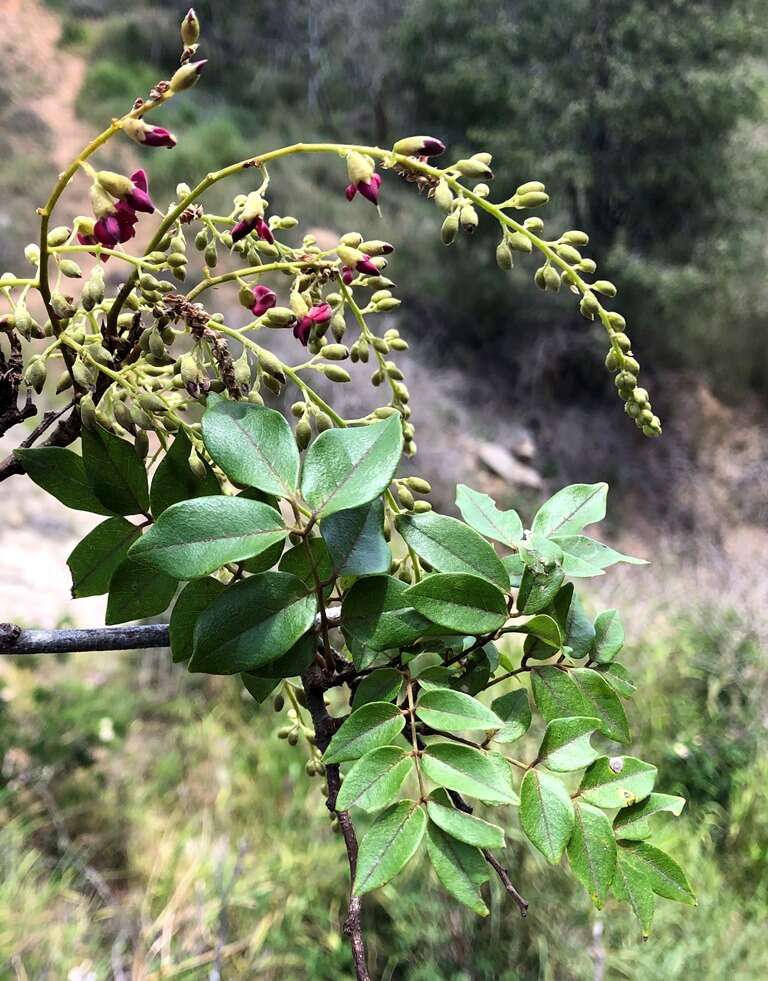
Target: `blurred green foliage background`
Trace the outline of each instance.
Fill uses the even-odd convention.
[[[395,278],[405,301],[401,332],[419,338],[423,358],[452,374],[452,399],[471,406],[478,429],[489,419],[524,421],[540,438],[544,477],[610,480],[618,488],[622,518],[613,531],[642,537],[656,564],[648,579],[594,587],[628,614],[629,657],[641,688],[632,715],[636,754],[659,765],[661,790],[690,798],[682,819],[669,826],[667,845],[688,870],[701,899],[698,910],[661,905],[654,936],[644,945],[629,915],[612,907],[597,915],[567,876],[543,866],[511,832],[507,862],[532,911],[525,922],[494,886],[490,917],[482,922],[445,899],[424,865],[369,899],[366,909],[374,977],[407,981],[508,981],[593,979],[750,981],[767,975],[768,860],[765,604],[756,552],[725,550],[733,526],[757,527],[766,519],[765,467],[738,442],[761,445],[768,362],[765,234],[768,199],[768,0],[564,0],[548,7],[532,0],[327,0],[323,2],[197,2],[208,66],[196,91],[170,107],[162,122],[179,133],[178,148],[146,158],[156,196],[223,164],[296,139],[336,138],[388,144],[400,136],[427,131],[447,141],[454,157],[482,149],[493,152],[501,197],[529,178],[545,180],[553,202],[541,215],[556,228],[585,228],[603,273],[620,285],[619,303],[670,433],[658,446],[639,446],[602,368],[603,342],[565,297],[539,296],[525,263],[505,278],[495,267],[490,232],[443,250],[436,215],[387,174],[382,219],[343,200],[343,174],[325,161],[311,160],[275,170],[273,206],[319,227],[371,229],[399,244]],[[93,655],[5,664],[0,680],[0,977],[84,981],[123,977],[334,981],[352,976],[349,952],[341,935],[347,875],[340,841],[330,831],[319,788],[305,778],[301,755],[273,737],[279,721],[241,696],[234,683],[188,678],[161,652],[99,658]],[[51,0],[64,49],[84,64],[76,112],[87,127],[97,127],[170,72],[178,53],[177,3],[105,0]],[[12,58],[0,72],[2,267],[13,267],[32,230],[34,195],[52,175],[55,131],[34,113],[45,62],[26,81]],[[726,442],[732,474],[724,485],[717,455]]]

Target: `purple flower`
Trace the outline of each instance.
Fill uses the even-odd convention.
[[[136,211],[148,213],[154,213],[155,207],[148,192],[148,183],[147,176],[144,170],[140,169],[135,172],[131,175],[131,180],[133,184],[133,188],[124,196],[123,200]]]
[[[382,179],[378,173],[374,173],[371,177],[366,180],[359,180],[348,185],[345,190],[345,194],[348,201],[352,201],[355,196],[358,192],[373,204],[378,205],[380,190]]]
[[[243,239],[252,232],[255,231],[260,239],[264,240],[270,244],[274,243],[274,237],[266,221],[260,216],[256,216],[249,218],[244,218],[239,220],[232,229],[231,234],[234,243]]]
[[[137,143],[151,147],[162,147],[173,148],[176,144],[176,138],[166,129],[148,124],[142,119],[129,118],[123,125],[124,132]]]
[[[163,127],[153,126],[149,126],[145,132],[142,142],[146,145],[151,147],[174,148],[177,142],[173,134]]]
[[[120,242],[121,228],[118,218],[115,214],[110,214],[98,219],[95,223],[93,235],[96,241],[104,247],[112,249]]]
[[[316,326],[328,323],[332,316],[332,309],[328,303],[321,303],[310,308],[306,315],[301,318],[293,328],[293,335],[305,346],[307,345],[312,328]]]
[[[370,275],[376,276],[380,275],[380,271],[369,255],[364,255],[362,259],[357,262],[356,267],[357,271]]]
[[[253,304],[249,307],[255,317],[260,317],[277,304],[277,297],[274,291],[263,285],[258,285],[252,289]]]

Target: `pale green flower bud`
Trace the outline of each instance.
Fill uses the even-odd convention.
[[[37,355],[30,360],[24,372],[23,378],[25,383],[39,394],[42,390],[47,376],[47,369],[45,361]]]
[[[292,324],[297,319],[292,309],[284,307],[276,306],[267,311],[266,318],[267,324],[271,326],[282,327]]]
[[[615,286],[612,282],[605,280],[598,280],[592,286],[593,290],[611,298],[616,296],[617,290]]]
[[[58,226],[49,232],[47,239],[48,245],[51,247],[57,247],[65,244],[69,238],[71,233],[69,228],[65,226]]]
[[[80,400],[79,405],[79,409],[81,420],[83,427],[89,430],[95,429],[97,424],[96,415],[96,408],[91,394],[87,392]],[[76,376],[75,381],[80,384]],[[78,363],[76,360],[75,365]]]
[[[526,218],[523,224],[525,228],[535,233],[542,231],[544,227],[544,222],[539,216],[532,216],[527,218]]]
[[[515,192],[518,197],[529,193],[541,192],[545,192],[545,185],[539,181],[529,181],[519,186]]]
[[[349,357],[349,350],[345,345],[339,344],[327,344],[322,347],[320,351],[320,356],[330,360],[337,361],[344,360]]]
[[[295,434],[296,442],[299,450],[304,450],[310,443],[312,435],[311,426],[309,421],[305,415],[296,423]]]
[[[440,179],[434,191],[434,200],[437,206],[442,210],[449,213],[453,205],[454,197],[452,191],[447,183],[444,179]]]
[[[493,173],[489,166],[483,160],[473,157],[472,158],[459,160],[451,167],[465,177],[471,178],[493,179]]]
[[[441,230],[441,236],[442,240],[445,245],[450,245],[455,241],[459,228],[459,218],[455,213],[451,213],[444,220]]]
[[[497,264],[500,269],[507,271],[513,268],[513,258],[511,250],[506,241],[502,240],[497,246],[495,255]]]
[[[351,376],[346,370],[337,365],[330,364],[332,365],[321,365],[320,369],[325,376],[331,381],[335,382],[344,383],[351,381]]]
[[[591,275],[595,273],[597,266],[593,259],[586,258],[582,258],[577,268],[581,271]]]
[[[561,283],[561,278],[559,274],[551,265],[544,266],[543,277],[544,285],[546,290],[554,292],[560,291]]]
[[[576,249],[566,243],[555,246],[555,248],[558,254],[569,263],[575,264],[581,261],[581,254]]]
[[[180,30],[182,42],[186,48],[197,44],[200,36],[200,24],[194,9],[191,7],[182,20]]]
[[[599,313],[600,307],[599,302],[592,292],[588,290],[584,294],[580,303],[580,312],[588,319],[593,319]]]
[[[512,250],[528,254],[532,253],[532,243],[528,236],[521,232],[516,231],[507,236],[507,243]]]
[[[542,191],[533,191],[517,196],[514,200],[515,202],[513,206],[518,209],[527,208],[531,208],[541,206],[545,204],[549,201],[549,195]]]
[[[566,232],[561,236],[563,240],[575,246],[586,246],[589,241],[589,237],[585,232],[578,230],[571,230]]]
[[[59,263],[59,267],[63,275],[68,278],[82,278],[82,272],[78,264],[72,260],[68,259],[64,259]]]

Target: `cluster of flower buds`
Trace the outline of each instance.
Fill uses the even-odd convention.
[[[346,156],[347,170],[349,181],[345,191],[347,200],[351,202],[358,192],[374,205],[378,205],[380,189],[382,179],[375,169],[375,163],[372,158],[356,151],[351,151]]]
[[[149,95],[158,102],[191,88],[197,83],[207,60],[191,60],[199,48],[200,24],[194,9],[190,8],[182,21],[180,30],[183,47],[179,67],[168,82],[160,83]],[[149,124],[141,116],[130,114],[121,123],[122,131],[136,143],[150,147],[172,148],[176,146],[177,141],[174,135],[165,128]],[[144,107],[139,103],[139,109]]]
[[[91,199],[95,220],[80,217],[77,221],[77,239],[82,244],[98,244],[112,249],[119,243],[123,243],[134,237],[139,212],[151,214],[156,209],[148,193],[148,180],[145,171],[140,169],[133,173],[130,178],[112,171],[101,171],[97,173],[91,188]],[[102,256],[104,262],[109,256]]]
[[[624,400],[626,413],[634,420],[636,425],[646,437],[659,437],[662,431],[660,418],[654,414],[647,389],[637,385],[640,366],[631,349],[631,342],[626,330],[625,318],[616,312],[607,312],[607,317],[612,345],[605,361],[606,367],[615,374],[614,380],[619,396]]]

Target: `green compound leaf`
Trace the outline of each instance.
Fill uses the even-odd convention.
[[[446,794],[444,798],[448,803],[441,803],[433,798],[427,802],[427,810],[430,820],[447,834],[460,841],[478,848],[503,848],[505,843],[504,834],[502,829],[473,815],[460,810],[451,804]]]
[[[380,497],[359,507],[336,512],[321,521],[320,530],[328,548],[335,574],[343,576],[366,576],[382,574],[389,571],[391,556],[383,531],[384,507],[383,501]]]
[[[206,450],[232,481],[239,485],[250,487],[281,497],[291,497],[297,489],[300,462],[298,449],[290,426],[280,412],[247,403],[221,400],[207,409],[202,418],[202,432]]]
[[[437,688],[422,693],[416,706],[416,716],[432,728],[451,732],[458,731],[493,730],[502,728],[503,722],[496,714],[476,699],[465,693],[448,689]]]
[[[112,517],[99,524],[79,542],[67,559],[72,578],[72,597],[79,598],[104,594],[108,591],[111,578],[117,568],[126,557],[129,546],[140,534],[140,528],[121,517]]]
[[[602,908],[615,875],[617,858],[617,848],[612,831],[610,821],[602,811],[582,802],[574,801],[575,822],[572,836],[566,849],[571,869],[588,893],[597,908]]]
[[[617,838],[628,840],[642,840],[650,837],[652,831],[650,820],[655,814],[670,813],[676,816],[680,815],[686,803],[685,799],[681,797],[659,793],[651,793],[645,800],[622,810],[616,815],[613,825],[614,831]]]
[[[433,512],[421,514],[400,515],[397,520],[397,529],[408,545],[436,571],[446,573],[464,573],[488,580],[505,592],[509,587],[509,576],[493,548],[475,531],[459,520]]]
[[[621,842],[620,847],[620,855],[630,856],[636,867],[642,869],[654,892],[664,898],[691,906],[697,906],[697,900],[684,872],[675,860],[659,849],[645,842]]]
[[[175,594],[178,585],[176,579],[152,568],[139,560],[134,559],[129,555],[116,569],[110,581],[105,622],[109,625],[147,618],[160,615],[168,608]]]
[[[189,667],[190,671],[217,674],[231,674],[250,671],[258,673],[259,668],[286,653],[313,625],[317,611],[316,598],[297,577],[282,572],[265,572],[228,586],[200,616],[195,630],[193,655]]]
[[[239,497],[229,497],[220,495],[176,503],[162,513],[157,521],[132,548],[130,554],[155,569],[180,579],[189,579],[203,577],[230,562],[237,562],[258,555],[285,538],[288,534],[280,514],[266,504]]]
[[[647,937],[650,933],[655,907],[655,898],[651,883],[643,866],[636,860],[634,855],[624,849],[619,848],[617,854],[617,861],[615,874],[611,886],[612,892],[618,900],[629,903],[633,911],[640,922],[642,927],[643,936]]]
[[[405,800],[391,806],[380,814],[361,842],[358,857],[357,869],[353,887],[353,894],[360,896],[387,883],[401,872],[417,851],[426,830],[427,818],[424,809],[415,801]]]
[[[356,709],[335,733],[323,755],[324,763],[338,763],[357,759],[374,749],[390,744],[397,737],[404,727],[405,719],[401,710],[395,705],[389,702],[371,702]]]
[[[537,760],[550,770],[558,772],[565,772],[581,769],[590,765],[599,755],[590,742],[590,736],[600,728],[600,719],[586,717],[555,719],[549,723],[540,746]]]
[[[155,471],[150,488],[150,496],[151,512],[155,518],[173,504],[198,497],[214,496],[220,493],[219,483],[210,467],[205,463],[205,475],[199,478],[189,466],[189,458],[192,451],[192,444],[184,432],[180,431],[175,437],[172,444]]]
[[[492,584],[476,576],[457,573],[439,573],[425,577],[407,590],[404,596],[420,613],[443,628],[470,635],[477,635],[494,632],[503,626],[508,616],[505,595]]]
[[[205,578],[188,583],[182,590],[177,599],[170,616],[169,629],[171,653],[174,662],[183,662],[192,655],[194,629],[200,615],[225,589],[224,584],[217,579]]]
[[[342,606],[342,623],[344,631],[360,644],[377,651],[402,648],[415,641],[429,629],[431,622],[417,612],[406,597],[407,585],[393,576],[365,578],[357,581],[345,596]]]
[[[501,511],[489,495],[478,492],[463,484],[458,484],[456,495],[456,503],[465,522],[485,537],[492,539],[508,546],[514,546],[523,536],[523,524],[515,510]]]
[[[372,702],[391,702],[396,699],[402,687],[403,677],[401,673],[395,669],[386,667],[374,671],[362,679],[355,692],[351,706],[356,709],[365,704]]]
[[[375,811],[387,806],[397,797],[401,787],[413,769],[413,758],[403,748],[392,746],[383,746],[366,753],[346,772],[336,803],[336,811],[345,811],[355,806],[367,811]]]
[[[493,738],[496,743],[510,743],[522,737],[529,730],[532,720],[532,716],[527,691],[521,689],[506,694],[494,700],[491,705],[492,709],[504,722],[503,728],[496,732]]]
[[[526,772],[521,785],[520,798],[520,818],[523,831],[532,843],[552,865],[558,863],[572,834],[575,819],[573,805],[567,791],[560,781],[537,770],[531,769]]]
[[[592,655],[594,660],[602,664],[609,664],[623,647],[625,635],[622,621],[619,613],[614,608],[600,613],[594,623],[595,632]]]
[[[430,744],[424,751],[421,761],[422,770],[427,777],[439,786],[456,791],[492,804],[515,804],[519,801],[513,787],[511,766],[501,755],[461,745],[445,742]]]
[[[486,882],[489,876],[487,864],[481,852],[476,848],[455,839],[431,822],[427,829],[427,852],[431,863],[441,883],[448,893],[461,903],[479,915],[486,916],[489,911],[482,898],[479,887]]]
[[[25,471],[34,483],[53,496],[68,508],[104,515],[114,514],[112,509],[106,506],[97,498],[88,481],[83,459],[72,451],[59,447],[41,447],[30,449],[17,449],[13,451],[14,457],[20,461]]]
[[[553,539],[563,551],[562,566],[566,574],[572,578],[596,576],[604,574],[604,569],[614,564],[621,562],[637,565],[649,564],[646,560],[625,555],[600,542],[583,535],[570,535],[562,537],[559,536]]]
[[[149,510],[148,478],[143,463],[139,461],[132,444],[98,426],[94,429],[83,429],[81,437],[84,466],[87,480],[94,494],[112,513],[126,515],[145,513]]]
[[[328,430],[320,434],[306,452],[301,484],[302,495],[316,514],[325,517],[340,511],[358,507],[380,496],[388,487],[396,471],[402,452],[403,441],[400,415],[394,415],[386,420],[362,427]]]
[[[581,799],[598,807],[609,809],[628,807],[642,800],[650,794],[654,784],[657,772],[656,767],[636,758],[624,756],[625,757],[601,757],[592,764],[583,776],[579,791]]]
[[[605,516],[608,485],[602,482],[595,484],[574,484],[561,489],[541,507],[534,518],[531,530],[536,533],[548,538],[578,535],[585,526],[601,521]]]

